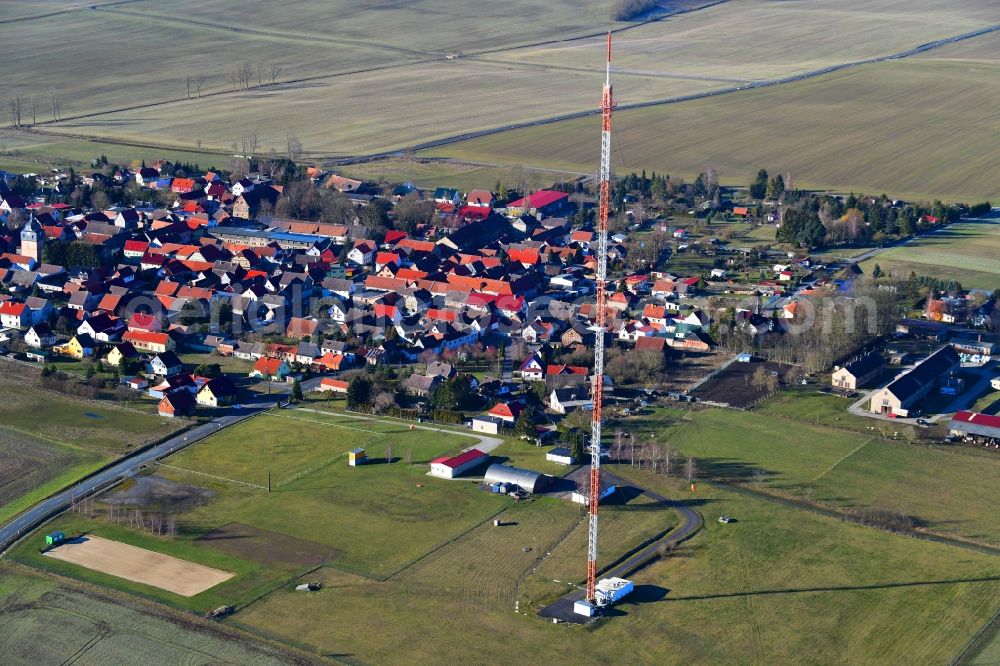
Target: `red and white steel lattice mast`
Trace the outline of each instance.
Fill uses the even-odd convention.
[[[609,31],[607,41],[606,80],[604,85],[601,108],[602,116],[601,155],[599,181],[596,288],[596,321],[595,325],[592,428],[589,450],[591,459],[589,503],[588,563],[586,597],[587,601],[596,606],[597,561],[598,553],[598,518],[600,491],[600,456],[601,452],[604,362],[607,298],[607,243],[611,188],[611,146],[612,112],[614,105],[610,75],[611,67],[611,34]]]

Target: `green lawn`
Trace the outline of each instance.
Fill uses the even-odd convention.
[[[882,267],[883,271],[905,277],[912,271],[919,275],[929,275],[958,281],[966,288],[996,289],[1000,278],[1000,219],[993,217],[982,220],[954,224],[935,233],[926,234],[916,238],[904,245],[888,249],[862,264],[867,274],[877,262]]]
[[[480,534],[482,547],[453,550],[454,559],[415,581],[400,577],[377,583],[325,569],[325,590],[305,598],[284,590],[273,593],[233,618],[239,626],[267,633],[325,653],[350,653],[358,661],[387,663],[400,660],[483,663],[509,657],[511,643],[536,663],[816,663],[833,664],[946,663],[995,610],[1000,589],[1000,565],[995,557],[887,534],[701,484],[695,498],[708,518],[724,511],[739,521],[727,527],[709,520],[703,531],[674,555],[635,574],[636,594],[596,628],[582,629],[540,621],[527,606],[528,600],[557,595],[570,588],[534,575],[522,589],[521,614],[514,614],[507,602],[518,571],[530,571],[531,559],[515,553],[519,545],[534,545],[542,516],[518,515],[526,526],[521,539],[520,527]],[[642,473],[641,480],[671,495],[690,494],[662,477]],[[483,573],[482,559],[495,563],[493,579]]]
[[[21,380],[0,377],[0,385],[4,398],[0,403],[0,422],[11,428],[49,440],[87,448],[101,453],[120,454],[144,444],[168,435],[180,426],[177,422],[147,413],[69,396],[39,389]]]
[[[1000,514],[994,511],[991,499],[1000,487],[1000,461],[988,450],[919,445],[875,439],[863,434],[838,430],[804,421],[774,418],[758,413],[707,408],[687,413],[663,410],[632,422],[637,430],[654,432],[685,456],[696,456],[702,474],[754,485],[766,491],[802,498],[840,508],[855,509],[870,507],[905,513],[913,517],[919,525],[943,534],[996,544],[1000,542]]]
[[[234,579],[189,599],[71,566],[38,559],[36,542],[19,548],[14,555],[18,560],[148,596],[181,607],[201,610],[224,603],[245,603],[290,577],[324,563],[368,576],[387,576],[502,510],[511,500],[480,490],[475,483],[429,478],[427,462],[440,454],[456,452],[474,442],[445,431],[408,430],[406,423],[360,421],[339,415],[280,409],[228,429],[169,458],[155,469],[158,477],[170,483],[207,490],[213,495],[207,500],[182,506],[166,495],[139,506],[149,514],[177,516],[178,536],[152,536],[106,521],[108,504],[99,502],[97,518],[90,520],[74,515],[61,517],[51,524],[70,533],[87,530],[238,573]],[[354,469],[346,465],[346,452],[356,446],[365,446],[371,463]],[[266,491],[269,468],[273,492]],[[391,446],[393,463],[384,463]]]

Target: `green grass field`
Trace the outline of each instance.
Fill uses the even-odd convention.
[[[913,517],[918,525],[938,533],[995,544],[1000,543],[1000,519],[989,502],[1000,486],[1000,461],[988,451],[962,448],[931,447],[877,439],[865,434],[818,425],[808,411],[795,414],[796,419],[776,418],[760,413],[710,409],[683,414],[664,411],[632,423],[638,431],[654,431],[684,455],[697,456],[702,473],[752,485],[769,492],[797,497],[839,508],[858,509],[869,507],[905,513]],[[771,414],[787,414],[788,403],[771,407]]]
[[[393,573],[502,510],[511,500],[481,491],[469,482],[436,479],[426,476],[429,459],[474,444],[474,440],[444,431],[408,430],[405,424],[352,419],[340,415],[294,410],[267,413],[226,430],[171,457],[155,469],[157,478],[175,488],[195,488],[212,496],[201,501],[183,504],[174,494],[153,494],[135,506],[151,514],[177,517],[177,536],[154,535],[109,521],[108,509],[116,494],[102,498],[94,518],[70,512],[46,526],[72,534],[90,532],[236,573],[234,578],[189,599],[38,555],[38,535],[22,543],[11,556],[21,562],[127,591],[183,608],[205,611],[223,604],[244,604],[289,579],[324,564],[375,577]],[[364,445],[371,464],[357,468],[346,466],[346,451]],[[384,463],[391,446],[393,464]],[[268,469],[271,473],[271,492],[267,492]]]
[[[119,455],[144,444],[168,435],[179,427],[178,423],[152,414],[81,399],[37,388],[14,377],[0,377],[0,389],[5,397],[0,403],[0,423],[10,428],[50,441],[112,455]]]
[[[912,271],[920,275],[930,275],[959,281],[966,288],[996,289],[1000,278],[1000,218],[992,217],[979,221],[972,221],[954,224],[935,233],[921,236],[901,246],[890,248],[862,264],[864,271],[869,272],[877,262],[884,271],[904,277]]]
[[[66,663],[139,665],[153,663],[233,663],[265,665],[288,664],[291,657],[272,646],[191,616],[178,614],[130,599],[27,572],[10,564],[2,564],[0,568],[0,643],[3,647],[5,664]]]
[[[0,377],[0,390],[4,397],[0,404],[0,520],[10,517],[129,451],[174,432],[181,425],[146,413],[79,399],[40,389],[15,376]]]
[[[455,553],[455,561],[424,581],[393,580],[374,582],[326,570],[324,590],[305,599],[285,590],[270,595],[233,618],[237,625],[281,637],[323,653],[350,654],[353,660],[388,663],[400,659],[488,662],[509,657],[511,642],[533,662],[712,663],[940,663],[948,660],[994,612],[1000,587],[1000,571],[995,557],[886,534],[757,499],[750,499],[702,484],[697,495],[707,517],[725,511],[739,521],[726,527],[709,520],[703,532],[665,561],[654,564],[633,576],[638,588],[633,599],[619,606],[617,615],[590,630],[542,622],[525,609],[526,597],[522,596],[522,614],[516,614],[492,592],[477,594],[461,586],[467,572],[472,590],[493,589],[496,583],[483,584],[480,560],[499,557],[491,551]],[[675,496],[684,490],[662,478],[642,473],[642,482]],[[514,563],[494,565],[506,600]],[[524,593],[555,596],[569,588],[549,580],[548,588],[534,585]],[[528,535],[517,543],[528,542],[535,528],[522,513]],[[485,541],[484,549],[497,548],[497,541]]]

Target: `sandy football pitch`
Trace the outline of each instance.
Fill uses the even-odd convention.
[[[193,596],[232,578],[234,574],[119,542],[92,536],[87,536],[69,541],[45,553],[49,557],[81,566],[128,580],[160,588],[185,597]]]

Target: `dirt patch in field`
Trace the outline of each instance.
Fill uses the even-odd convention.
[[[668,362],[662,386],[662,390],[673,392],[686,392],[697,382],[718,368],[731,358],[732,354],[718,353],[705,353],[683,352],[671,357]]]
[[[143,475],[128,480],[117,490],[102,499],[104,503],[145,508],[153,508],[170,512],[183,512],[205,504],[215,496],[215,492],[202,487],[174,482],[156,475]]]
[[[45,553],[47,557],[71,563],[127,580],[156,587],[187,597],[196,595],[232,578],[234,574],[127,544],[94,536],[87,536],[71,540]]]
[[[767,386],[755,386],[754,375],[761,367],[769,376],[775,372],[781,386],[786,385],[785,376],[794,366],[756,359],[748,363],[735,362],[690,393],[701,401],[708,401],[727,405],[741,409],[751,407],[769,395]]]
[[[203,535],[195,542],[200,545],[209,546],[224,553],[267,566],[290,566],[295,567],[318,566],[340,555],[341,551],[321,544],[237,523],[230,523]]]

